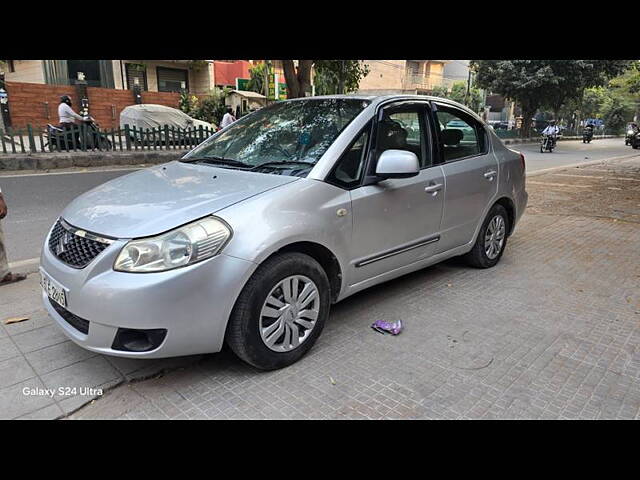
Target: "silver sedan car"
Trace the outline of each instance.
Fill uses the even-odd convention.
[[[91,351],[123,357],[152,358],[218,352],[225,342],[243,360],[261,369],[277,369],[294,363],[312,347],[322,330],[333,304],[363,289],[462,254],[472,266],[484,269],[496,265],[527,203],[524,155],[509,149],[471,110],[448,100],[424,96],[330,96],[281,101],[251,114],[221,130],[179,160],[132,173],[106,183],[82,195],[67,206],[45,239],[41,260],[42,297],[48,312],[71,340]]]

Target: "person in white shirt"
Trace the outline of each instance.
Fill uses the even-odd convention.
[[[223,117],[220,125],[222,129],[226,128],[229,125],[236,121],[236,118],[233,116],[231,107],[227,107],[226,112]]]
[[[76,113],[71,107],[72,103],[70,97],[67,95],[62,95],[60,99],[61,103],[59,104],[58,109],[59,122],[62,128],[68,129],[73,127],[75,124],[75,120],[85,120],[82,116]]]
[[[6,284],[24,280],[27,275],[12,273],[9,269],[3,232],[2,229],[2,222],[0,222],[0,286]],[[4,219],[7,214],[7,206],[0,189],[0,219]]]
[[[542,135],[548,136],[551,137],[553,144],[555,145],[560,129],[559,128],[556,124],[556,120],[551,120],[548,126],[543,130]]]

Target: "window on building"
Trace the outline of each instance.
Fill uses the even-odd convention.
[[[99,60],[67,60],[67,65],[69,78],[72,84],[78,79],[78,73],[80,72],[84,73],[85,80],[89,86],[96,87],[100,87],[102,86]]]
[[[11,73],[15,72],[15,69],[14,60],[7,60],[8,70]]]
[[[163,92],[180,92],[183,90],[189,91],[188,76],[188,70],[184,69],[178,69],[162,67],[157,67],[158,91]]]
[[[127,84],[127,88],[131,90],[137,83],[143,91],[148,91],[146,70],[142,68],[137,64],[128,63],[125,65]]]

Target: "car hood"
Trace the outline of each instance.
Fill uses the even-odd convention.
[[[65,208],[61,216],[71,225],[95,233],[117,238],[134,238],[158,234],[210,214],[251,197],[300,179],[296,177],[267,174],[184,163],[177,161],[141,170],[109,181],[79,196]]]

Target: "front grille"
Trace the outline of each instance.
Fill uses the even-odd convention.
[[[63,220],[59,219],[54,226],[51,232],[49,240],[49,247],[51,251],[56,257],[69,266],[80,269],[85,267],[110,244],[113,240],[98,237],[87,232],[73,228],[67,224]]]
[[[68,323],[77,330],[84,334],[88,334],[90,322],[82,318],[75,315],[64,308],[49,298],[49,302],[56,312]]]

